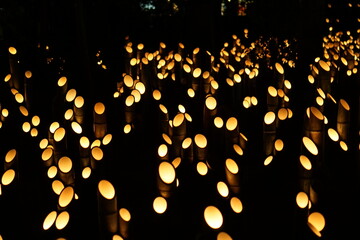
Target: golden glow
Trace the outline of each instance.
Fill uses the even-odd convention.
[[[325,61],[321,60],[319,62],[320,67],[324,70],[328,72],[329,70],[330,72],[330,67]]]
[[[81,134],[82,132],[82,128],[80,124],[74,121],[74,122],[71,123],[71,126],[74,132],[78,134]]]
[[[216,108],[217,104],[217,102],[215,98],[211,96],[210,96],[206,98],[205,103],[206,107],[210,110],[214,110]]]
[[[218,128],[222,128],[224,124],[223,119],[220,117],[215,117],[214,120],[214,125]]]
[[[187,90],[188,97],[189,96],[191,98],[193,98],[195,96],[195,92],[194,89],[190,88]]]
[[[274,122],[276,117],[275,113],[270,111],[271,112],[267,112],[264,117],[264,120],[265,124],[269,125],[273,123]]]
[[[237,144],[233,144],[233,148],[238,155],[242,156],[243,155],[243,151],[241,147]]]
[[[227,77],[226,81],[229,86],[234,86],[234,83],[232,79],[228,78]]]
[[[23,103],[24,102],[24,98],[22,94],[20,93],[16,93],[15,96],[15,100],[19,103]]]
[[[165,114],[169,113],[168,112],[167,108],[162,104],[159,104],[159,107],[161,111]]]
[[[229,190],[228,186],[223,182],[221,181],[217,183],[217,188],[218,192],[221,196],[225,198],[229,196]]]
[[[205,148],[207,145],[207,140],[205,136],[201,134],[196,134],[194,138],[195,144],[200,148]]]
[[[317,92],[318,92],[321,98],[325,99],[326,97],[325,93],[324,92],[321,88],[317,88]]]
[[[214,206],[208,206],[204,211],[204,218],[209,227],[213,228],[214,229],[218,229],[222,226],[223,222],[223,218],[222,214],[219,209]]]
[[[319,232],[323,230],[325,226],[325,219],[323,215],[321,213],[317,212],[312,212],[308,217],[308,222]]]
[[[28,114],[29,114],[27,109],[25,108],[27,107],[21,106],[20,105],[19,109],[22,115],[24,116],[28,116]]]
[[[158,168],[159,175],[161,179],[164,183],[170,184],[174,182],[176,175],[175,169],[173,165],[171,163],[167,162],[163,161],[165,162],[161,162]]]
[[[269,165],[272,161],[273,160],[273,156],[271,155],[267,157],[264,161],[264,166],[265,166]]]
[[[51,148],[46,148],[42,153],[42,160],[45,161],[49,160],[53,155],[53,149]]]
[[[82,171],[82,176],[84,179],[88,179],[90,176],[92,171],[90,167],[85,167]]]
[[[310,170],[312,169],[312,165],[310,160],[304,155],[301,155],[299,159],[301,164],[306,170]]]
[[[104,145],[108,145],[112,140],[112,134],[108,133],[110,134],[105,135],[103,139],[102,140],[102,144]]]
[[[156,198],[155,198],[153,202],[153,208],[156,213],[161,214],[165,212],[167,208],[167,203],[166,199],[160,196]]]
[[[64,189],[64,185],[61,181],[57,180],[54,180],[52,183],[52,190],[53,190],[55,194],[60,195],[63,189]]]
[[[110,200],[114,198],[115,196],[115,189],[111,183],[107,180],[101,180],[98,184],[98,188],[100,195],[106,199]]]
[[[30,132],[30,134],[32,137],[36,137],[38,134],[38,130],[36,128],[32,128]]]
[[[77,93],[75,89],[70,89],[67,93],[65,98],[67,102],[71,102],[75,100],[74,99],[76,98],[76,96]]]
[[[128,107],[132,106],[133,105],[135,101],[135,97],[131,95],[127,96],[127,97],[125,101],[125,105]]]
[[[161,92],[160,91],[156,89],[156,90],[153,91],[152,95],[155,100],[160,100],[161,98]]]
[[[251,96],[251,104],[255,106],[258,104],[258,101],[256,97],[255,96]]]
[[[275,87],[271,86],[268,87],[268,92],[270,96],[275,97],[277,96],[278,92]]]
[[[43,229],[46,230],[47,230],[54,224],[57,217],[57,212],[55,211],[53,211],[49,213],[44,220],[43,225]]]
[[[14,47],[9,47],[8,50],[10,54],[15,55],[17,53],[17,49]]]
[[[196,166],[197,170],[197,171],[200,175],[205,176],[207,174],[208,170],[208,169],[207,165],[203,162],[198,162]]]
[[[74,113],[72,109],[68,109],[65,113],[64,116],[65,120],[69,120],[73,117]]]
[[[41,140],[39,144],[40,149],[45,149],[48,145],[49,143],[47,138],[45,138]]]
[[[75,99],[74,104],[76,108],[82,108],[84,104],[84,102],[85,102],[83,97],[81,96],[77,96]]]
[[[74,196],[74,190],[72,186],[68,186],[62,190],[59,196],[59,198],[58,203],[60,207],[65,207],[69,205],[72,200]]]
[[[90,147],[91,149],[95,147],[100,147],[101,145],[101,141],[98,139],[97,139],[93,141]]]
[[[125,208],[121,208],[119,211],[119,214],[120,216],[124,221],[129,222],[131,218],[131,215],[129,211]]]
[[[5,79],[4,77],[4,82],[8,82],[11,78],[11,74],[7,74],[9,75],[6,75]]]
[[[59,87],[63,87],[67,82],[67,78],[64,76],[60,78],[59,79],[57,83]]]
[[[296,202],[298,206],[298,207],[303,208],[307,207],[309,202],[309,198],[307,194],[304,192],[299,192],[296,197]]]
[[[35,127],[39,125],[40,123],[40,117],[36,115],[32,117],[32,123],[34,127],[35,125]]]
[[[241,81],[242,80],[240,75],[238,74],[234,74],[234,80],[236,83],[240,83]]]
[[[348,147],[346,143],[344,141],[340,141],[340,147],[341,147],[343,151],[348,151]]]
[[[319,106],[323,106],[324,102],[324,99],[319,96],[317,97],[316,98],[316,102]]]
[[[8,151],[5,157],[5,162],[8,163],[12,162],[16,156],[17,152],[16,149],[12,149]]]
[[[281,74],[284,74],[284,70],[281,64],[279,63],[275,63],[275,67],[277,71]]]
[[[192,72],[191,71],[191,67],[187,64],[184,64],[183,66],[183,70],[188,73]]]
[[[226,168],[233,174],[237,174],[239,172],[239,168],[236,162],[232,159],[228,158],[227,160],[226,158],[225,164]]]
[[[176,157],[172,162],[172,165],[175,167],[173,168],[177,168],[181,163],[181,157]]]
[[[184,114],[186,111],[185,107],[183,105],[179,104],[178,107],[179,112]]]
[[[305,136],[302,139],[302,141],[304,145],[309,152],[314,155],[318,155],[318,151],[317,147],[313,141],[309,138]]]
[[[218,232],[217,239],[215,240],[233,240],[230,235],[224,232],[220,232],[219,234]]]
[[[286,108],[280,108],[278,112],[278,118],[281,120],[285,120],[287,118],[288,114],[288,112]]]
[[[193,77],[196,78],[197,78],[201,75],[201,71],[202,72],[200,68],[195,68],[197,69],[194,69],[193,73]]]
[[[178,127],[184,122],[185,118],[184,114],[180,113],[178,113],[174,118],[173,122],[173,126],[176,127]]]
[[[133,78],[129,75],[125,75],[124,80],[124,84],[129,88],[131,88],[132,87],[134,83]]]
[[[53,178],[57,175],[58,170],[56,166],[52,166],[48,168],[47,174],[48,178],[52,179]]]
[[[284,83],[285,87],[290,90],[292,86],[291,82],[289,80],[285,80]]]
[[[112,240],[123,240],[123,238],[121,236],[117,235],[113,235]]]
[[[315,80],[314,76],[310,75],[308,75],[308,79],[309,83],[314,84]]]
[[[88,138],[86,136],[82,136],[79,141],[80,142],[80,146],[83,148],[88,148],[90,146],[90,142]]]
[[[168,152],[168,148],[166,144],[161,144],[158,148],[158,154],[160,157],[164,157],[166,156]]]
[[[131,133],[129,132],[133,129],[132,128],[130,124],[126,124],[124,127],[124,133],[126,134]]]
[[[232,197],[230,201],[230,203],[232,210],[236,213],[241,213],[243,209],[243,207],[242,203],[240,199],[236,197]]]
[[[2,109],[1,113],[3,117],[6,117],[4,118],[8,117],[9,113],[9,111],[8,110],[4,108],[5,109]]]
[[[282,151],[284,147],[284,144],[282,140],[281,139],[277,139],[275,142],[274,147],[275,145],[275,150],[278,151]]]
[[[144,84],[145,83],[139,82],[138,81],[135,85],[135,89],[139,91],[140,94],[144,94],[146,90],[146,88]]]
[[[227,130],[232,131],[236,129],[238,124],[238,122],[236,118],[235,117],[231,117],[227,120],[226,125]]]
[[[190,147],[192,143],[192,139],[189,137],[187,138],[185,138],[182,143],[182,148],[185,149],[189,148]]]
[[[172,143],[172,140],[171,139],[167,134],[163,133],[162,136],[165,142],[169,145],[173,144]]]
[[[344,99],[340,99],[340,103],[345,110],[349,111],[350,110],[350,106],[348,104]]]
[[[5,172],[4,172],[1,180],[1,184],[6,186],[7,185],[11,184],[12,182],[15,178],[15,171],[13,169],[9,169]]]
[[[71,171],[72,167],[72,160],[68,157],[64,156],[60,158],[58,162],[58,166],[61,172],[62,171],[63,173],[67,173]]]
[[[337,142],[339,140],[339,136],[338,132],[334,129],[330,128],[328,130],[328,135],[332,141]]]
[[[65,135],[66,132],[64,128],[61,127],[61,128],[56,129],[54,133],[54,140],[57,142],[59,142],[64,139]]]
[[[316,118],[320,120],[324,120],[324,116],[320,110],[315,107],[310,107],[310,111]]]
[[[94,109],[95,113],[99,115],[102,115],[105,111],[105,105],[103,103],[99,102],[95,104]]]
[[[58,230],[60,230],[64,229],[67,225],[69,221],[70,217],[69,213],[66,211],[64,211],[60,213],[56,219],[55,225]]]
[[[91,154],[94,159],[98,161],[102,160],[103,158],[103,154],[104,156],[102,149],[99,147],[95,147],[91,149]]]

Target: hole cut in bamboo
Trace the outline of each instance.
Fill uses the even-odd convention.
[[[156,197],[153,202],[153,208],[155,212],[159,214],[163,214],[167,209],[167,202],[165,198],[160,196],[158,197]]]
[[[218,229],[222,226],[223,222],[223,217],[221,212],[217,207],[213,206],[209,206],[205,208],[204,213],[204,218],[209,227],[213,229]]]
[[[243,209],[243,205],[241,201],[238,197],[232,197],[230,200],[230,205],[232,210],[236,213],[241,213]]]

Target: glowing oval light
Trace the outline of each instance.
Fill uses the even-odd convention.
[[[164,183],[170,184],[175,181],[176,174],[174,166],[171,163],[167,162],[161,162],[158,168],[159,175],[161,179]]]
[[[321,60],[319,62],[320,67],[324,70],[328,72],[329,70],[330,72],[330,67],[325,61]]]
[[[55,132],[60,126],[61,125],[57,122],[54,122],[50,125],[49,130],[51,133],[55,133]]]
[[[314,142],[309,138],[305,136],[302,139],[302,141],[304,145],[309,152],[314,155],[318,155],[318,149]]]
[[[237,174],[239,172],[239,168],[236,162],[232,159],[228,158],[227,160],[226,158],[225,164],[226,168],[233,174]]]
[[[210,110],[214,110],[216,108],[217,104],[217,102],[215,98],[211,96],[210,96],[206,98],[205,103],[206,107]]]
[[[124,127],[124,133],[126,134],[131,133],[129,132],[133,129],[132,128],[130,124],[126,124]]]
[[[65,113],[64,115],[64,119],[67,120],[68,120],[72,119],[74,115],[74,111],[72,109],[68,109]]]
[[[310,160],[304,155],[301,155],[299,159],[301,164],[306,170],[310,170],[312,169],[312,165]]]
[[[340,143],[339,143],[341,148],[342,148],[343,151],[348,151],[348,147],[346,143],[344,141],[340,141]]]
[[[319,106],[323,106],[324,104],[324,99],[319,96],[317,97],[316,98],[316,102]]]
[[[67,82],[67,79],[64,75],[63,77],[60,77],[57,83],[59,87],[63,87]]]
[[[54,180],[52,183],[52,190],[53,190],[55,194],[60,195],[63,189],[64,189],[64,185],[61,181],[57,180]]]
[[[9,112],[8,109],[4,109],[6,108],[2,109],[1,113],[4,118],[5,116],[5,118],[9,116]]]
[[[218,128],[222,128],[224,124],[224,123],[223,119],[220,117],[215,117],[214,120],[214,125]]]
[[[9,53],[13,55],[17,54],[17,51],[15,47],[9,47],[8,49]]]
[[[50,159],[53,155],[53,149],[51,148],[47,148],[42,152],[42,156],[41,157],[43,161],[46,161]]]
[[[129,211],[125,208],[121,208],[119,211],[119,214],[120,216],[124,221],[129,222],[131,218],[131,215]]]
[[[308,195],[304,192],[299,192],[296,197],[296,201],[297,205],[301,208],[304,208],[308,206],[309,200]]]
[[[198,162],[196,166],[197,170],[197,171],[201,176],[205,176],[208,172],[208,168],[206,164],[203,162]]]
[[[47,230],[54,224],[57,217],[57,212],[55,211],[53,211],[49,213],[44,220],[43,225],[43,229],[46,230]]]
[[[51,179],[54,178],[57,174],[58,170],[56,166],[53,166],[49,167],[49,168],[47,172],[47,176]]]
[[[310,75],[308,75],[308,80],[310,84],[314,84],[315,80],[314,76]]]
[[[71,126],[74,132],[78,134],[81,134],[82,132],[82,128],[80,124],[74,121],[74,122],[71,123]]]
[[[101,180],[98,184],[98,189],[102,197],[109,200],[114,198],[115,196],[115,189],[111,183],[107,180]]]
[[[117,235],[113,235],[112,240],[124,240],[122,237],[116,234]]]
[[[162,136],[166,143],[170,145],[172,144],[172,140],[171,139],[167,134],[163,133]]]
[[[29,114],[28,110],[25,108],[27,107],[21,106],[20,105],[19,110],[23,116],[28,116]]]
[[[11,74],[7,74],[9,75],[6,75],[5,79],[4,77],[4,82],[8,82],[11,78]]]
[[[47,138],[45,138],[41,140],[39,144],[40,149],[44,149],[48,146],[49,142]]]
[[[146,88],[144,84],[145,83],[139,82],[137,82],[135,86],[135,90],[136,89],[141,93],[139,94],[144,94],[146,90]]]
[[[193,77],[196,78],[198,78],[201,74],[202,72],[200,68],[195,68],[197,69],[194,69],[193,73]]]
[[[17,93],[16,95],[15,93],[15,100],[19,103],[23,103],[24,102],[24,98],[22,94],[21,93]]]
[[[275,146],[276,151],[282,151],[284,147],[284,144],[282,140],[281,139],[277,139],[275,142],[274,146]]]
[[[236,197],[232,197],[230,201],[230,205],[232,209],[235,213],[241,213],[243,209],[243,207],[242,203],[240,199]]]
[[[160,196],[156,198],[155,198],[153,202],[153,208],[155,212],[159,214],[163,214],[166,211],[167,207],[167,203],[166,199]]]
[[[227,120],[226,125],[227,130],[232,131],[236,129],[238,125],[238,122],[236,118],[235,117],[231,117]]]
[[[7,185],[11,184],[12,182],[15,178],[15,171],[12,169],[8,169],[5,173],[4,171],[1,181],[2,185],[6,186]]]
[[[61,172],[66,173],[70,172],[72,168],[72,160],[68,157],[64,156],[60,158],[58,162],[58,166]]]
[[[286,108],[280,108],[278,112],[278,118],[281,120],[285,120],[288,116],[288,112]]]
[[[166,144],[161,144],[158,148],[158,154],[160,157],[164,157],[166,156],[168,152],[168,148]]]
[[[122,80],[124,80],[124,84],[129,88],[130,88],[132,87],[134,83],[133,78],[129,75],[125,75],[124,79]]]
[[[5,162],[8,163],[12,162],[16,156],[17,154],[17,153],[16,149],[12,149],[8,151],[5,157]]]
[[[99,147],[95,147],[91,149],[91,154],[94,159],[98,161],[102,160],[103,158],[103,152],[101,148]]]
[[[61,212],[57,217],[56,220],[55,225],[58,230],[60,230],[64,229],[67,225],[70,219],[70,216],[68,212],[66,211]]]
[[[222,226],[223,222],[223,218],[222,214],[219,209],[214,206],[208,206],[204,211],[204,218],[209,227],[213,228],[214,229],[218,229]]]
[[[201,134],[196,134],[194,138],[195,144],[200,148],[205,148],[207,145],[207,140],[205,136]]]
[[[185,149],[189,148],[190,147],[192,143],[192,139],[189,137],[187,138],[185,138],[182,143],[182,148]]]
[[[243,155],[243,151],[241,147],[237,144],[233,144],[233,148],[236,153],[241,156]]]
[[[84,104],[84,102],[85,102],[83,97],[81,96],[77,96],[74,101],[74,104],[76,108],[82,108]]]
[[[59,196],[59,198],[58,203],[60,207],[64,207],[68,206],[74,197],[74,190],[72,186],[68,186],[62,190]]]
[[[176,168],[180,165],[181,161],[181,157],[179,157],[175,158],[172,162],[172,166],[173,164],[174,168]]]
[[[350,110],[350,106],[349,105],[344,99],[340,99],[340,103],[345,110],[349,111]]]
[[[265,124],[269,125],[273,123],[275,121],[276,115],[275,113],[270,111],[271,112],[267,112],[264,117],[264,120]]]
[[[90,176],[92,171],[90,167],[85,167],[82,171],[82,176],[84,179],[88,179]]]
[[[64,139],[66,133],[65,129],[61,127],[61,128],[56,129],[54,133],[54,140],[57,142],[59,142]]]
[[[330,128],[328,130],[328,135],[332,141],[337,142],[339,140],[339,136],[338,132],[334,129]]]
[[[104,114],[105,110],[105,105],[103,103],[99,102],[94,105],[94,110],[96,114],[100,115]]]
[[[178,127],[184,122],[185,118],[184,114],[180,113],[179,113],[174,117],[173,121],[173,125],[174,127]]]
[[[160,91],[156,89],[156,90],[153,91],[152,95],[155,100],[160,100],[161,98],[161,92]]]
[[[228,186],[223,182],[221,181],[217,183],[217,189],[220,195],[225,198],[229,196],[229,190]]]
[[[187,90],[188,97],[189,96],[191,98],[195,97],[195,93],[194,89],[190,88]]]
[[[81,147],[86,149],[87,148],[90,146],[90,142],[88,138],[86,136],[82,136],[79,141],[80,143],[80,145]]]
[[[103,139],[102,140],[102,144],[106,146],[107,145],[112,141],[112,134],[108,133],[110,134],[105,135]]]
[[[285,80],[284,83],[285,87],[290,90],[292,87],[291,82],[289,80]]]
[[[75,89],[70,89],[67,93],[65,98],[67,102],[71,102],[75,100],[74,99],[76,98],[76,96],[77,93]]]
[[[275,97],[277,96],[278,92],[275,87],[271,86],[268,87],[268,94],[269,92],[270,96]]]
[[[125,105],[128,107],[132,106],[133,105],[135,101],[135,97],[131,95],[127,96],[127,97],[125,101]]]
[[[284,70],[281,64],[279,63],[275,63],[275,67],[277,71],[281,74],[284,74]]]
[[[312,212],[308,217],[308,222],[318,230],[319,232],[323,230],[325,226],[325,219],[323,215],[321,213],[317,212]]]
[[[264,161],[264,166],[265,166],[269,165],[272,161],[273,159],[273,155],[272,157],[271,155],[267,157]]]
[[[228,234],[224,232],[220,232],[219,234],[218,232],[217,239],[215,240],[233,240],[231,236]]]

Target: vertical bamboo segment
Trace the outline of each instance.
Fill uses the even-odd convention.
[[[98,184],[97,198],[98,200],[98,214],[101,234],[103,239],[108,239],[107,236],[111,236],[117,232],[119,227],[119,217],[117,203],[117,198],[114,186],[107,180],[101,180]]]
[[[169,198],[171,196],[176,184],[176,172],[174,166],[170,163],[166,161],[161,161],[158,166],[157,177],[157,182],[158,190],[161,196],[165,198]]]
[[[104,137],[106,135],[107,129],[107,123],[105,111],[105,106],[103,103],[99,102],[94,105],[93,114],[93,130],[95,137],[99,139]]]
[[[349,137],[350,119],[350,107],[348,103],[343,99],[340,99],[340,100],[338,104],[337,121],[337,132],[339,133],[340,139],[340,140],[347,141]]]
[[[17,49],[14,47],[9,47],[8,52],[9,50],[9,61],[11,77],[9,81],[9,86],[18,90],[22,90],[20,88],[20,68],[19,61],[17,53]]]
[[[225,175],[228,183],[233,193],[237,194],[239,193],[241,189],[240,184],[240,170],[238,165],[235,160],[228,158],[225,162]]]

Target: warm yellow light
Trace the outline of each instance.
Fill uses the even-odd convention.
[[[276,152],[277,151],[282,151],[284,147],[284,143],[283,142],[281,139],[277,139],[274,144]]]
[[[51,148],[47,148],[42,152],[42,156],[41,157],[43,161],[46,161],[50,159],[53,155],[53,149]]]
[[[125,208],[121,208],[119,211],[119,214],[120,216],[124,221],[129,222],[131,218],[131,215],[129,211]]]
[[[74,104],[76,108],[82,108],[84,104],[84,102],[85,102],[83,97],[81,96],[77,96],[74,101]]]
[[[323,106],[324,104],[324,99],[319,96],[317,97],[316,98],[316,102],[319,106]]]
[[[13,169],[9,169],[5,172],[4,172],[1,180],[1,184],[6,186],[7,185],[11,184],[12,182],[15,178],[15,171]]]
[[[291,82],[289,80],[285,80],[284,82],[284,86],[288,89],[290,90],[292,86]]]
[[[205,176],[207,174],[208,170],[208,169],[207,165],[203,162],[198,162],[196,166],[197,170],[197,171],[200,175]]]
[[[100,147],[101,145],[101,141],[99,139],[95,139],[92,143],[90,147],[92,149],[96,147]]]
[[[308,206],[309,200],[308,195],[304,192],[299,192],[296,197],[296,201],[297,205],[301,208],[304,208]]]
[[[63,87],[67,82],[67,79],[64,75],[63,77],[60,77],[57,83],[59,87]]]
[[[90,176],[92,171],[90,167],[85,167],[82,171],[82,176],[84,179],[88,179]]]
[[[48,146],[49,142],[47,138],[45,138],[41,140],[39,144],[40,149],[44,149]]]
[[[115,189],[111,183],[107,180],[101,180],[98,184],[98,189],[102,197],[109,200],[114,198],[115,196]]]
[[[200,148],[205,148],[207,145],[207,140],[205,136],[201,134],[196,134],[194,138],[195,144]]]
[[[163,133],[162,136],[166,143],[170,145],[172,144],[172,140],[171,139],[167,134]]]
[[[9,116],[9,112],[8,109],[4,108],[5,109],[2,109],[1,113],[4,118],[5,116],[5,118]]]
[[[299,159],[301,164],[306,170],[310,170],[312,169],[312,165],[310,160],[304,155],[301,155]]]
[[[124,84],[129,88],[130,88],[132,87],[134,83],[133,78],[129,75],[125,75],[124,79],[122,80],[124,80]]]
[[[344,141],[340,141],[340,143],[339,143],[341,148],[342,148],[343,151],[348,151],[348,147],[346,143]]]
[[[104,145],[108,145],[112,140],[112,134],[108,133],[110,134],[106,134],[102,140],[102,144]]]
[[[91,149],[91,154],[94,159],[98,161],[102,160],[103,158],[103,154],[104,156],[102,149],[99,147],[95,147]]]
[[[190,147],[192,143],[192,139],[189,137],[187,138],[185,138],[182,143],[182,148],[185,149],[189,148]]]
[[[166,144],[161,144],[158,148],[158,154],[160,157],[164,157],[166,156],[168,152],[168,148]]]
[[[323,215],[321,213],[317,212],[312,212],[308,217],[308,223],[309,223],[319,232],[323,230],[325,226],[325,219]]]
[[[71,126],[74,132],[78,134],[81,134],[82,133],[82,129],[81,125],[77,122],[75,122],[75,121],[71,123]]]
[[[339,140],[339,136],[338,132],[334,129],[333,128],[329,128],[328,131],[328,135],[332,141],[337,142]]]
[[[217,183],[217,188],[218,192],[221,196],[225,198],[229,196],[229,190],[228,186],[223,182],[221,181]]]
[[[116,234],[117,235],[113,235],[112,240],[124,240],[122,237]]]
[[[124,127],[124,133],[126,134],[130,133],[130,132],[132,128],[130,124],[126,124]]]
[[[54,133],[54,140],[57,142],[59,142],[64,139],[66,132],[66,130],[64,128],[60,127],[61,128],[57,128]]]
[[[191,98],[193,98],[195,96],[195,92],[194,89],[190,88],[187,90],[188,97],[189,96]]]
[[[242,203],[240,199],[236,197],[232,197],[230,201],[230,205],[232,209],[235,213],[241,213],[243,209],[243,207]]]
[[[264,166],[265,166],[269,165],[272,161],[273,160],[273,156],[271,155],[267,157],[264,161]]]
[[[321,60],[319,62],[320,67],[324,70],[326,71],[330,71],[330,67],[325,61]]]
[[[223,222],[223,218],[222,214],[219,209],[214,206],[208,206],[204,211],[204,218],[209,227],[213,228],[214,229],[218,229],[222,226]]]
[[[23,103],[24,102],[24,98],[22,94],[21,93],[17,93],[16,95],[15,93],[15,100],[19,103]]]
[[[47,172],[47,176],[51,179],[54,178],[57,174],[58,170],[56,166],[53,166],[49,167],[49,168]]]
[[[270,111],[271,112],[267,112],[264,117],[264,120],[265,124],[269,125],[273,123],[275,121],[276,115],[274,112]]]
[[[242,80],[240,75],[238,74],[234,74],[234,78],[233,76],[235,82],[238,83],[242,82],[240,81]]]
[[[314,84],[315,80],[314,76],[310,75],[308,75],[308,79],[309,83]]]
[[[61,192],[59,196],[58,203],[60,207],[65,207],[69,205],[72,200],[74,196],[74,190],[72,186],[66,186]]]
[[[9,75],[6,75],[5,79],[4,77],[4,82],[8,82],[11,78],[11,74],[7,74]]]
[[[220,117],[215,117],[214,120],[214,125],[218,128],[222,128],[224,124],[223,119]]]
[[[350,106],[349,105],[344,99],[340,99],[340,103],[345,110],[349,111],[350,110]]]
[[[12,162],[16,156],[17,152],[16,149],[12,149],[8,151],[5,157],[5,162],[8,163]]]
[[[46,230],[47,230],[54,224],[57,217],[57,212],[55,211],[53,211],[49,213],[44,220],[43,225],[43,229]]]
[[[52,183],[52,190],[53,190],[55,194],[60,195],[62,191],[64,188],[64,184],[59,180],[54,180]]]
[[[251,96],[251,100],[250,101],[252,105],[256,106],[258,103],[258,101],[256,97],[255,96]]]
[[[305,136],[302,139],[302,141],[304,145],[309,152],[314,155],[318,155],[318,149],[314,142],[309,138]]]
[[[228,234],[224,232],[220,232],[219,234],[218,232],[217,239],[215,240],[233,240],[231,236]]]
[[[237,144],[233,144],[233,148],[236,153],[241,156],[243,155],[243,151],[241,147]]]
[[[101,115],[105,112],[105,105],[103,103],[99,102],[94,105],[94,110],[96,114]]]
[[[233,174],[237,174],[239,172],[239,168],[236,162],[232,159],[228,158],[227,160],[226,158],[225,164],[226,168]]]
[[[60,158],[58,162],[58,166],[61,172],[62,171],[63,173],[67,173],[71,171],[72,167],[72,160],[68,157],[64,156]]]
[[[285,108],[280,108],[278,112],[278,118],[281,120],[285,120],[288,116],[288,110]]]
[[[71,89],[66,93],[66,97],[65,98],[67,102],[71,102],[75,100],[74,99],[76,98],[76,96],[77,93],[75,89]]]
[[[176,168],[180,165],[181,161],[181,157],[177,157],[172,161],[172,165],[175,167],[173,168]]]
[[[28,110],[25,108],[27,107],[21,106],[20,105],[19,109],[22,115],[24,116],[28,116],[29,114]]]
[[[185,118],[184,114],[180,113],[178,113],[174,118],[173,122],[173,126],[176,127],[178,127],[184,122]]]
[[[268,87],[268,94],[269,92],[270,96],[275,97],[277,96],[278,92],[275,87],[271,86]]]
[[[215,98],[211,96],[210,96],[206,98],[205,103],[206,107],[210,110],[214,110],[216,108],[217,104],[217,102]]]
[[[55,225],[58,230],[60,230],[64,229],[67,225],[69,221],[70,217],[69,213],[66,211],[61,212],[57,217],[56,220]]]
[[[161,179],[164,183],[170,184],[173,182],[174,182],[176,175],[175,169],[173,165],[171,163],[167,162],[163,161],[165,162],[161,162],[158,168],[159,175]]]
[[[156,213],[161,214],[165,212],[167,208],[167,203],[166,199],[160,196],[156,198],[155,198],[153,202],[153,208]]]
[[[193,77],[196,78],[198,78],[201,74],[202,72],[200,68],[195,68],[197,69],[194,69],[193,73]]]
[[[236,129],[238,124],[238,122],[236,118],[235,117],[231,117],[227,120],[226,125],[227,130],[232,131]]]
[[[86,136],[82,136],[79,141],[80,142],[80,146],[83,148],[88,148],[90,146],[90,142],[88,138]]]

